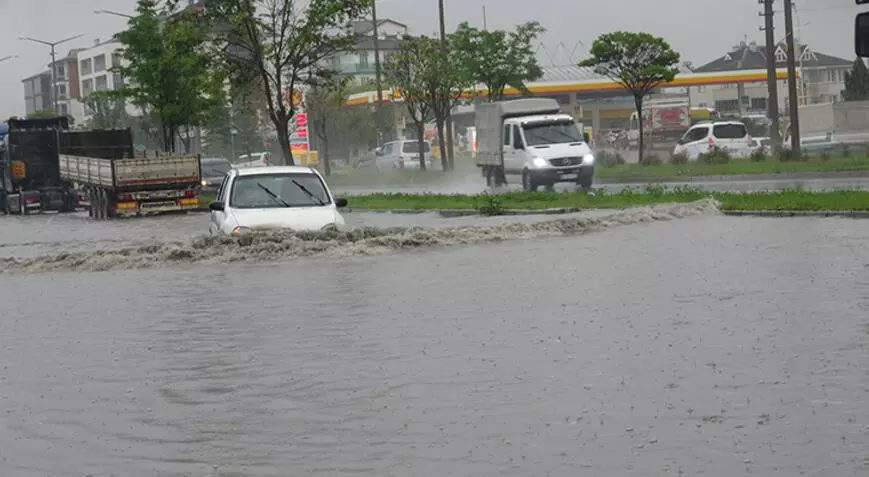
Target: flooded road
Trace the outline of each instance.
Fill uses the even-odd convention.
[[[163,267],[105,272],[0,273],[0,475],[20,477],[93,476],[467,476],[829,475],[866,476],[869,466],[869,220],[727,218],[714,213],[686,214],[632,224],[626,219],[588,234],[547,236],[542,225],[510,228],[512,236],[476,245],[439,245],[377,255],[327,256],[256,263],[172,263]],[[113,243],[161,240],[160,222],[132,222],[113,242],[93,230],[91,240]],[[36,255],[55,246],[44,243],[21,251]],[[200,225],[191,223],[177,234],[198,235]],[[50,242],[48,233],[33,233],[35,242]]]

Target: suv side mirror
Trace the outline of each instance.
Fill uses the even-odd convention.
[[[340,208],[345,207],[348,205],[348,200],[345,198],[335,198],[334,200],[336,207]]]
[[[862,58],[869,57],[869,12],[858,13],[855,19],[855,51],[857,56]]]
[[[216,202],[212,202],[209,206],[210,211],[225,211],[225,206],[223,202],[215,201]]]

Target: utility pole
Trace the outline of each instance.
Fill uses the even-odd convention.
[[[799,126],[799,104],[796,79],[796,61],[794,47],[793,6],[793,0],[784,0],[784,9],[787,53],[788,87],[790,122],[791,152],[798,158],[801,153],[801,146]]]
[[[767,67],[768,105],[768,114],[771,122],[770,129],[770,137],[774,154],[778,154],[781,149],[781,135],[779,113],[777,78],[777,71],[775,53],[776,45],[774,33],[774,13],[773,6],[774,0],[757,0],[764,5],[764,11],[760,15],[764,17],[764,26],[760,29],[765,32],[765,46]]]
[[[33,42],[45,45],[50,47],[51,63],[51,87],[49,93],[50,102],[53,106],[54,112],[56,115],[60,115],[58,111],[59,107],[58,102],[56,72],[57,67],[56,60],[56,46],[81,37],[84,35],[80,34],[78,35],[54,42],[50,42],[30,37],[19,36],[19,39]]]
[[[453,161],[454,156],[453,145],[453,127],[451,113],[451,108],[447,113],[445,124],[446,132],[446,145],[441,144],[441,155],[446,154],[447,163],[451,170],[454,166]],[[439,20],[441,47],[445,51],[447,47],[446,40],[444,4],[443,0],[438,0],[439,14]],[[444,152],[444,145],[446,150]]]
[[[384,142],[383,133],[382,114],[383,98],[380,55],[378,22],[376,8],[377,0],[372,2],[373,41],[375,61],[375,81],[377,92],[377,102],[375,108],[375,121],[377,136],[377,146],[379,147]]]
[[[483,30],[486,31],[487,31],[487,12],[486,5],[483,5],[482,9],[483,13]]]

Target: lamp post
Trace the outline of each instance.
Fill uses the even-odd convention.
[[[373,42],[375,65],[375,82],[377,93],[377,101],[375,114],[376,118],[377,146],[381,146],[383,142],[383,120],[382,111],[383,99],[381,70],[378,23],[376,8],[377,0],[372,3]]]
[[[453,166],[453,125],[452,123],[451,108],[447,113],[445,120],[446,134],[446,144],[441,144],[441,155],[447,159],[444,163],[448,164],[451,169]],[[441,46],[445,52],[447,48],[445,23],[444,0],[438,0],[440,36]]]
[[[13,59],[18,57],[18,55],[7,55],[9,56],[1,57],[0,58],[0,62],[2,62],[8,60]]]
[[[117,16],[122,17],[129,19],[130,19],[134,18],[132,17],[134,16],[126,14],[110,10],[102,9],[95,9],[93,14],[105,14]]]
[[[83,36],[83,34],[79,34],[65,39],[53,42],[46,41],[30,37],[23,36],[19,36],[19,39],[33,42],[49,46],[51,50],[51,88],[49,93],[55,114],[58,114],[58,100],[56,90],[56,46],[79,38]]]

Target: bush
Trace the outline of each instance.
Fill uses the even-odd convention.
[[[477,204],[476,208],[478,213],[485,216],[495,216],[502,215],[505,211],[500,198],[496,195],[485,193],[477,195]]]
[[[799,160],[799,155],[795,153],[792,149],[782,147],[777,155],[777,159],[782,162],[791,162]]]
[[[756,149],[758,150],[753,151],[749,157],[750,160],[754,162],[763,162],[767,160],[767,156],[764,150],[760,149]]]
[[[640,163],[641,165],[646,166],[660,165],[664,163],[661,158],[657,154],[651,153],[644,154]]]
[[[698,156],[698,160],[705,164],[725,164],[729,163],[731,158],[730,154],[726,151],[716,146],[710,150],[706,152],[702,153]]]
[[[672,155],[670,161],[673,164],[683,165],[689,163],[689,158],[686,152],[681,152]]]
[[[596,155],[596,159],[597,163],[604,167],[612,167],[626,164],[626,160],[624,158],[620,153],[616,152],[615,153],[607,151],[599,151]]]
[[[825,162],[829,161],[832,157],[830,151],[824,150],[820,155],[822,162]]]

